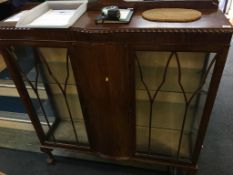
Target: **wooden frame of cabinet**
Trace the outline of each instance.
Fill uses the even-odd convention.
[[[54,160],[51,152],[53,148],[58,147],[68,149],[72,149],[88,153],[97,154],[105,158],[117,160],[125,160],[135,162],[145,162],[149,164],[154,164],[178,168],[193,172],[197,169],[197,163],[217,91],[225,63],[231,38],[232,30],[231,26],[221,12],[211,9],[202,10],[203,15],[201,19],[192,23],[156,23],[157,27],[153,27],[154,23],[142,19],[141,15],[141,8],[137,9],[130,24],[124,25],[119,24],[99,25],[94,24],[94,20],[98,13],[95,9],[99,8],[101,4],[90,4],[89,9],[70,29],[41,29],[15,28],[15,23],[0,23],[0,45],[3,56],[20,95],[25,104],[26,108],[41,144],[41,150],[48,154],[50,163]],[[192,157],[189,162],[176,159],[163,158],[149,155],[136,154],[136,138],[135,87],[135,72],[134,68],[135,56],[135,51],[146,51],[196,52],[212,52],[216,53],[214,69],[202,117],[198,131],[197,139]],[[89,146],[85,146],[73,144],[68,144],[65,142],[55,142],[49,139],[43,130],[24,83],[22,73],[11,53],[11,46],[29,46],[35,48],[34,55],[37,60],[41,56],[37,48],[44,47],[67,48],[70,62],[72,67],[84,118],[89,142]],[[58,120],[50,127],[56,127]],[[149,6],[143,6],[144,9]],[[106,3],[102,2],[101,6]]]

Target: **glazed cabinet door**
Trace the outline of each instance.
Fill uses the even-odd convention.
[[[177,161],[183,161],[192,162],[194,152],[198,138],[198,133],[203,113],[205,106],[211,80],[213,70],[216,62],[217,55],[218,54],[200,51],[162,51],[136,50],[133,55],[134,74],[135,98],[136,134],[136,151],[137,155],[166,159],[171,159]]]
[[[12,77],[23,100],[31,120],[41,141],[42,145],[48,145],[64,147],[76,147],[89,149],[89,144],[82,110],[79,98],[79,92],[77,88],[70,60],[70,56],[67,47],[41,47],[19,46],[13,46],[3,50],[4,57]]]
[[[86,122],[91,148],[96,152],[105,157],[116,159],[127,159],[134,154],[135,139],[134,119],[131,114],[130,107],[130,91],[129,70],[129,66],[127,48],[119,44],[108,44],[104,43],[90,44],[82,44],[74,46],[71,50],[72,59],[71,60],[78,85],[78,87],[82,95],[81,97],[86,116]]]

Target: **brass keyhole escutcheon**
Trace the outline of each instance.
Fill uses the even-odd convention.
[[[105,82],[109,82],[109,77],[105,77]]]

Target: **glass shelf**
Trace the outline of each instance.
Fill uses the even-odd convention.
[[[179,131],[166,129],[152,128],[151,131],[151,146],[150,153],[151,155],[166,156],[175,158],[177,154],[180,133]],[[136,129],[136,138],[137,152],[141,153],[145,153],[148,154],[148,146],[149,128],[147,127],[141,127],[137,126]],[[180,153],[180,158],[185,159],[190,159],[191,154],[190,141],[190,134],[185,132],[184,131]]]
[[[66,78],[66,64],[63,62],[48,62],[48,65],[51,70],[51,71],[54,76],[61,84],[65,84]],[[48,78],[45,80],[41,80],[43,79],[41,76],[41,72],[39,72],[39,76],[38,81],[39,84],[45,83],[52,84],[56,84],[55,80],[51,77],[46,69],[40,64],[43,70],[43,76],[45,76]],[[68,85],[74,85],[76,84],[74,78],[72,69],[70,63],[69,64],[69,78],[67,82]],[[34,68],[27,74],[27,78],[32,82],[35,82],[36,80],[36,69]]]
[[[183,68],[181,71],[182,75],[181,82],[183,86],[185,92],[193,92],[197,89],[202,77],[202,70],[200,69]],[[151,90],[156,90],[162,82],[164,73],[164,68],[160,67],[142,67],[143,71],[144,79],[144,81],[150,89]],[[166,80],[164,84],[161,88],[160,90],[165,91],[174,91],[181,92],[181,89],[178,83],[178,69],[176,68],[169,68],[167,72]],[[140,75],[138,75],[138,70],[136,67],[136,77],[137,77],[135,81],[136,83],[136,89],[143,89],[144,87],[143,83],[140,80]]]
[[[182,92],[170,91],[158,91],[157,95],[155,99],[157,101],[162,102],[179,103],[185,103],[185,101],[184,94]],[[149,99],[147,92],[145,89],[140,90],[136,89],[136,100],[141,101],[148,101]],[[186,93],[187,100],[188,99],[190,99],[192,95],[192,93]],[[156,91],[149,91],[151,95],[154,95]],[[191,102],[191,106],[194,103],[195,99],[194,98]],[[201,94],[204,91],[200,91]],[[204,92],[203,94],[205,94]]]
[[[56,128],[52,134],[49,134],[54,136],[57,142],[64,142],[72,144],[73,142],[75,145],[77,144],[74,132],[70,121],[66,120],[61,120]],[[88,139],[86,131],[86,128],[83,120],[75,120],[74,125],[77,132],[78,140],[79,145],[88,145]],[[50,139],[51,140],[53,140],[52,136]]]
[[[139,59],[141,66],[157,68],[164,68],[166,65],[171,52],[151,51],[137,51],[136,54]],[[199,52],[177,52],[177,54],[178,54],[181,67],[181,68],[188,69],[197,69],[202,70],[203,68],[203,64],[204,64],[207,53]],[[177,63],[173,55],[173,57],[169,64],[169,68],[177,68]]]
[[[159,102],[155,102],[153,106],[153,114],[151,124],[152,128],[158,128],[172,130],[180,130],[182,125],[182,120],[184,116],[185,105],[181,103],[171,103]],[[149,104],[144,101],[138,101],[137,103],[136,110],[136,114],[137,118],[136,122],[137,126],[144,127],[148,127],[149,125],[149,118],[143,116],[149,116]],[[184,130],[189,131],[193,116],[194,112],[194,108],[193,106],[189,108],[189,112],[186,121],[186,126]]]
[[[69,105],[70,111],[74,121],[77,120],[83,119],[83,116],[80,103],[77,95],[67,95],[67,100]],[[57,94],[53,96],[54,107],[55,105],[56,109],[56,111],[59,115],[61,120],[62,119],[69,119],[69,115],[67,107],[65,103],[64,97],[60,94]]]

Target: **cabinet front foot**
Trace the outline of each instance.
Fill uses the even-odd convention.
[[[173,167],[168,167],[168,173],[166,174],[171,175],[177,175],[177,169]]]
[[[195,175],[196,173],[196,172],[194,169],[193,171],[189,170],[191,171],[179,169],[174,167],[169,167],[168,169],[168,173],[166,174],[171,175]]]
[[[55,164],[56,161],[52,153],[53,149],[44,147],[40,147],[40,150],[48,155],[47,162],[49,164]]]

